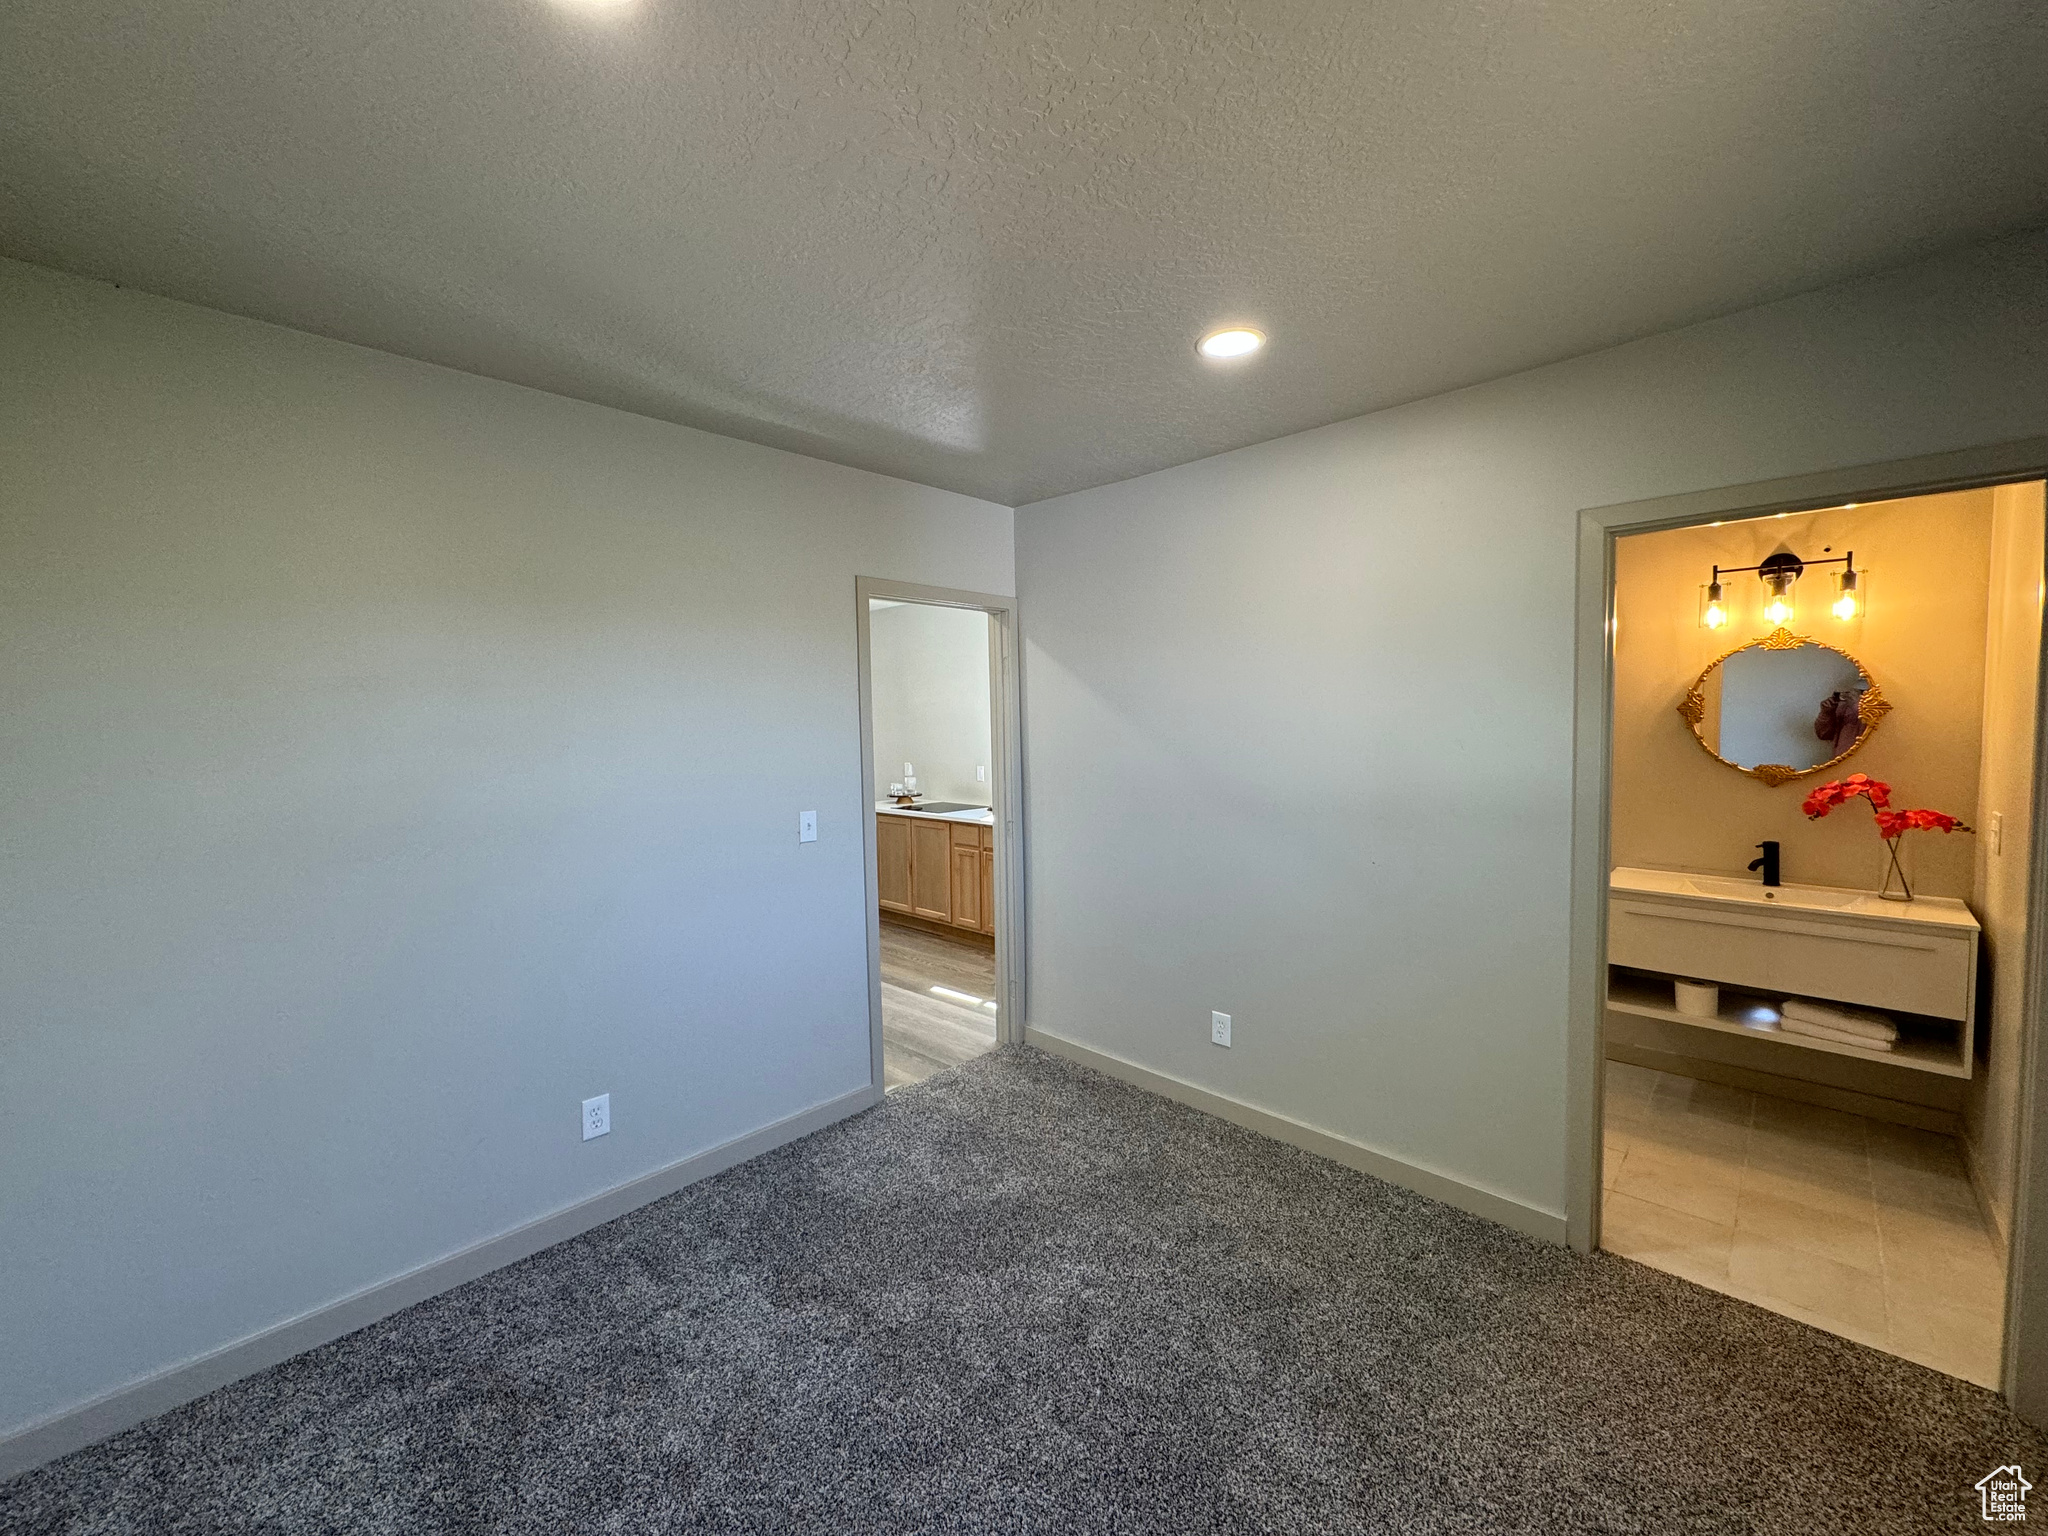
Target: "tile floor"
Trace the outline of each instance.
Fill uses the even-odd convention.
[[[1603,1244],[1609,1250],[1835,1333],[1986,1386],[1998,1385],[2004,1285],[2003,1258],[1988,1232],[1953,1138],[1620,1063],[1608,1063]]]

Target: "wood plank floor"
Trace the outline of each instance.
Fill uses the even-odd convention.
[[[932,992],[935,986],[983,1000],[994,999],[995,965],[992,948],[947,938],[884,919],[881,925],[882,993],[885,1087],[891,1089],[920,1081],[994,1048],[995,1016],[992,1010]]]

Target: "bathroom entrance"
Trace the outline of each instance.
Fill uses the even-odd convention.
[[[1577,1235],[1628,1259],[1987,1388],[2007,1387],[2007,1286],[2015,1243],[2025,1244],[2023,1124],[2034,1085],[2040,902],[2035,864],[2044,554],[2043,481],[2030,477],[1960,484],[1914,495],[1787,496],[1775,506],[1674,508],[1601,527],[1610,593],[1597,923],[1581,923],[1582,977],[1598,987],[1582,1101],[1598,1185],[1574,1210]]]

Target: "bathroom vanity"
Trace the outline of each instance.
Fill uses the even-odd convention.
[[[1893,903],[1866,892],[1790,884],[1773,888],[1730,877],[1636,868],[1615,868],[1610,878],[1608,1007],[1616,1011],[1953,1077],[1971,1076],[1980,926],[1963,901],[1932,897]],[[1890,1052],[1781,1032],[1777,1005],[1794,997],[1882,1010],[1899,1022],[1901,1038]],[[1679,1012],[1674,1004],[1673,978],[1708,980],[1720,984],[1720,1010],[1712,1019]]]

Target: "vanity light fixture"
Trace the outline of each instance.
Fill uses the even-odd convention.
[[[1237,327],[1218,330],[1205,335],[1198,344],[1197,350],[1203,357],[1213,360],[1233,360],[1248,356],[1260,350],[1265,344],[1266,338],[1263,333],[1253,329]]]
[[[1757,566],[1732,568],[1712,567],[1712,576],[1704,591],[1701,612],[1701,626],[1715,631],[1732,621],[1722,579],[1729,572],[1755,571],[1767,590],[1761,616],[1774,627],[1787,627],[1796,615],[1796,586],[1807,565],[1842,565],[1844,569],[1834,577],[1835,597],[1830,609],[1837,619],[1845,621],[1858,617],[1865,609],[1851,550],[1846,556],[1807,562],[1786,550],[1771,555]]]

